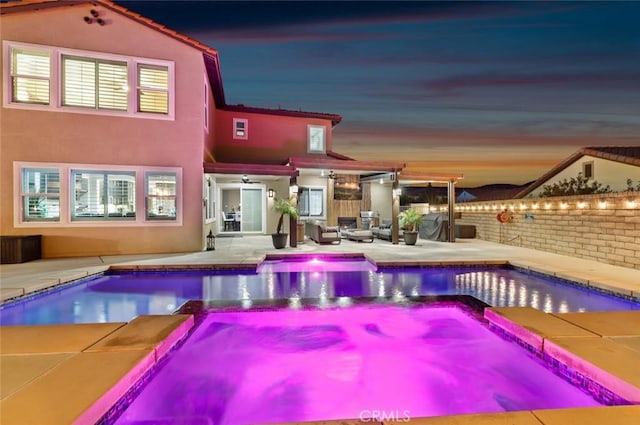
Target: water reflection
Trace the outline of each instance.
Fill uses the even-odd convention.
[[[203,300],[207,302],[226,302],[248,308],[260,301],[286,300],[297,309],[307,305],[329,307],[337,305],[337,299],[346,300],[361,297],[368,297],[401,301],[410,297],[452,294],[470,295],[495,307],[532,307],[548,312],[565,312],[623,310],[640,310],[640,304],[589,290],[538,275],[523,273],[517,270],[497,268],[403,268],[378,270],[334,271],[318,269],[300,272],[282,272],[268,271],[263,273],[233,272],[137,273],[105,276],[16,303],[0,306],[0,320],[3,325],[110,322],[128,321],[139,315],[171,313],[188,300]]]

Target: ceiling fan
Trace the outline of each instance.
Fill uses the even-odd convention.
[[[255,181],[250,179],[248,175],[243,175],[241,178],[241,180],[233,181],[235,183],[251,184],[260,183],[259,181]]]
[[[332,170],[330,170],[329,174],[325,174],[324,170],[322,170],[321,173],[321,177],[324,177],[333,180],[337,179],[337,174]]]

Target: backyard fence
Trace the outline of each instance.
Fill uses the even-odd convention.
[[[542,198],[534,198],[462,203],[456,205],[456,211],[461,211],[461,217],[456,223],[476,225],[477,238],[484,240],[556,253],[631,268],[640,269],[640,191],[601,194]],[[512,214],[512,220],[505,222],[498,221],[498,215],[506,209]],[[435,207],[439,211],[446,211],[446,205]]]

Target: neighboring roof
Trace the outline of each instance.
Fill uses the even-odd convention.
[[[333,126],[334,126],[341,122],[342,118],[340,115],[324,113],[288,110],[284,109],[274,109],[253,107],[242,105],[225,105],[219,108],[227,111],[251,113],[287,116],[296,117],[315,118],[327,120],[331,120]]]
[[[640,166],[640,146],[608,146],[600,147],[596,146],[594,147],[585,147],[579,150],[564,160],[542,176],[525,189],[515,195],[515,198],[521,198],[529,194],[542,185],[554,176],[571,165],[584,156],[589,156],[618,162],[631,165]]]
[[[342,119],[341,115],[311,112],[248,107],[243,105],[227,105],[224,94],[218,52],[214,49],[194,39],[170,29],[150,19],[108,0],[24,0],[4,2],[0,3],[0,15],[58,7],[86,4],[94,6],[101,6],[128,17],[135,21],[160,32],[170,37],[202,51],[205,67],[214,96],[214,100],[218,109],[233,111],[241,111],[251,113],[322,119],[331,120],[333,126],[337,125]]]

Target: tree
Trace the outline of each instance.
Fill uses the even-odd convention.
[[[609,185],[605,186],[595,180],[589,183],[589,179],[584,177],[582,173],[578,173],[578,176],[567,179],[548,185],[543,185],[543,190],[540,196],[542,197],[565,196],[603,193],[610,193],[612,191]]]

